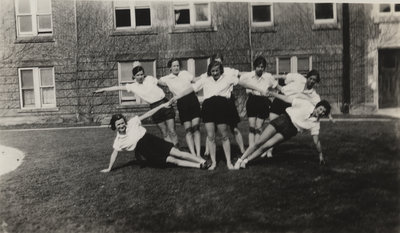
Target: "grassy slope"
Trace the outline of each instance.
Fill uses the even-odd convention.
[[[333,125],[324,121],[321,134],[323,148],[330,164],[324,167],[318,166],[316,153],[310,136],[301,135],[277,148],[273,159],[257,161],[249,165],[249,169],[237,171],[228,171],[222,160],[215,172],[192,169],[176,168],[159,169],[139,166],[133,161],[134,155],[127,153],[117,159],[115,170],[108,175],[98,172],[107,166],[114,133],[108,129],[75,129],[52,131],[0,132],[0,144],[17,148],[27,153],[24,162],[17,170],[0,177],[0,223],[9,224],[2,229],[11,232],[88,232],[177,231],[229,232],[233,231],[314,232],[396,232],[400,230],[399,146],[400,132],[399,121],[386,122],[339,122]],[[155,128],[149,128],[150,133],[159,134]],[[218,152],[221,159],[223,155],[220,147]],[[184,135],[179,125],[179,135]],[[248,134],[243,128],[243,136]],[[235,145],[234,154],[238,153]]]

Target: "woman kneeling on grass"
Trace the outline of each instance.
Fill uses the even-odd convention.
[[[285,113],[281,115],[270,123],[253,146],[250,146],[240,158],[236,161],[234,168],[237,169],[246,167],[247,162],[254,159],[270,148],[277,144],[287,140],[296,135],[298,131],[301,132],[305,130],[310,130],[314,143],[319,154],[319,159],[321,164],[325,163],[319,138],[319,134],[320,124],[319,120],[321,117],[325,117],[329,115],[331,108],[330,104],[325,100],[320,101],[314,106],[310,101],[305,99],[298,95],[294,97],[294,98],[271,92],[268,94],[291,104],[291,107],[287,108]]]
[[[113,115],[110,122],[111,128],[113,130],[117,129],[117,135],[114,141],[113,147],[114,149],[111,155],[108,168],[100,171],[103,172],[110,172],[113,165],[117,157],[119,151],[131,151],[135,150],[135,153],[145,158],[151,165],[160,166],[165,166],[168,162],[179,166],[206,169],[211,165],[204,160],[189,153],[181,151],[173,147],[173,144],[162,139],[147,133],[145,128],[141,126],[141,120],[149,117],[162,108],[170,106],[173,100],[170,100],[169,102],[162,104],[140,116],[136,116],[132,118],[127,122],[125,118],[122,114],[117,114]]]

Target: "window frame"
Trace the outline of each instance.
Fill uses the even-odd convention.
[[[395,11],[395,5],[397,5],[400,3],[379,3],[381,4],[377,4],[377,11],[380,16],[385,16],[396,15],[400,15],[400,11]],[[383,4],[388,4],[390,7],[390,11],[388,12],[381,12],[380,10],[380,6]]]
[[[200,77],[198,76],[196,77],[195,74],[196,67],[195,66],[196,63],[195,62],[196,59],[203,59],[207,61],[207,68],[211,61],[209,57],[192,57],[190,58],[184,58],[180,60],[182,61],[186,61],[187,67],[187,71],[193,75],[195,78]],[[204,100],[204,95],[203,90],[198,91],[200,92],[196,92],[196,96],[198,97],[200,103],[201,102]],[[204,70],[206,71],[201,74],[207,73],[207,70]]]
[[[274,24],[273,3],[261,2],[257,2],[253,3],[250,3],[250,18],[251,26],[256,27],[264,27],[273,26]],[[268,6],[269,4],[270,8],[271,21],[267,22],[253,22],[253,6]]]
[[[308,58],[309,62],[309,66],[308,71],[312,70],[312,56],[310,55],[298,55],[296,56],[277,56],[276,59],[276,74],[279,75],[279,60],[281,59],[285,59],[289,58],[290,60],[290,73],[297,73],[299,72],[298,67],[298,59],[301,58]]]
[[[318,3],[313,3],[313,12],[314,24],[336,24],[337,22],[337,7],[336,3],[326,2],[320,2]],[[316,19],[316,4],[325,4],[328,3],[332,4],[333,16],[333,18],[331,19]]]
[[[211,24],[211,6],[210,2],[206,1],[198,1],[194,2],[173,2],[172,6],[174,27],[179,28],[189,27],[193,27],[210,26]],[[190,20],[190,24],[176,24],[175,13],[176,8],[177,9],[189,9]],[[196,21],[196,12],[195,5],[200,5],[202,4],[207,4],[208,6],[208,11],[207,9],[208,16],[208,20],[206,21]]]
[[[56,99],[56,93],[55,78],[54,67],[25,67],[23,68],[18,68],[19,85],[20,99],[20,105],[21,109],[41,109],[54,108],[57,106]],[[22,77],[21,73],[25,70],[32,70],[33,91],[34,95],[35,102],[35,106],[29,107],[24,107],[23,90],[24,90],[22,86]],[[53,88],[54,104],[46,104],[42,103],[42,90],[45,88]],[[43,85],[41,84],[41,80],[40,71],[45,69],[51,69],[51,70],[53,85]]]
[[[124,106],[133,106],[137,105],[144,104],[143,100],[141,99],[135,94],[134,97],[130,96],[131,97],[123,97],[122,94],[123,91],[118,91],[119,95],[119,105]],[[118,86],[122,86],[131,83],[135,82],[133,81],[123,81],[121,71],[122,71],[121,67],[121,63],[131,63],[133,69],[133,63],[136,61],[118,61]],[[156,77],[156,60],[137,60],[142,63],[147,62],[153,62],[153,72],[155,79]],[[131,77],[132,77],[132,73],[130,72]]]
[[[126,1],[122,1],[114,0],[113,3],[114,26],[115,31],[116,30],[120,30],[145,29],[151,29],[153,25],[153,12],[151,4],[151,2],[144,2]],[[136,9],[149,9],[150,11],[150,25],[141,26],[137,26],[136,21]],[[116,10],[129,10],[130,12],[130,20],[131,26],[117,27],[117,19]],[[124,3],[129,3],[126,5],[117,5],[117,2]]]
[[[22,37],[43,36],[51,36],[53,33],[52,3],[51,0],[48,0],[50,5],[49,8],[50,8],[50,12],[46,13],[39,13],[37,8],[38,2],[37,0],[30,0],[30,12],[28,13],[18,13],[20,0],[15,0],[15,13],[17,37]],[[32,31],[30,32],[21,32],[20,23],[20,17],[23,16],[29,16],[31,17],[31,21]],[[39,29],[39,16],[43,16],[44,15],[49,15],[50,17],[50,28]]]

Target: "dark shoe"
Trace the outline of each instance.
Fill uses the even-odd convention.
[[[211,165],[211,161],[207,160],[206,161],[200,164],[200,169],[204,170],[208,169]]]

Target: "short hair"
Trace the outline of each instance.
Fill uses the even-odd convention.
[[[321,101],[317,103],[315,108],[319,107],[320,106],[326,107],[324,108],[326,109],[325,116],[328,116],[329,115],[331,110],[331,106],[329,102],[326,100],[321,100]]]
[[[132,75],[135,76],[138,72],[143,71],[143,74],[145,72],[143,67],[141,66],[137,66],[133,68],[132,71]]]
[[[306,77],[307,79],[312,76],[316,76],[316,82],[319,83],[320,81],[320,75],[318,71],[316,70],[311,70],[307,73]]]
[[[210,76],[211,76],[211,69],[216,66],[219,66],[221,76],[224,72],[224,69],[222,63],[219,62],[214,60],[215,61],[211,61],[211,62],[208,66],[207,75]]]
[[[222,63],[224,60],[224,58],[222,54],[218,52],[218,53],[215,54],[211,56],[211,61],[213,61],[219,58],[221,61]]]
[[[167,66],[169,68],[173,67],[172,66],[172,63],[176,61],[178,61],[180,68],[182,65],[180,59],[176,58],[172,58],[168,61]]]
[[[115,122],[121,119],[124,119],[125,123],[127,122],[126,117],[119,113],[117,114],[112,115],[111,119],[109,125],[110,123],[110,126],[113,131],[116,130]]]
[[[265,69],[266,67],[266,60],[263,56],[259,56],[254,60],[253,65],[253,67],[256,67],[260,65],[261,63],[264,67]]]

